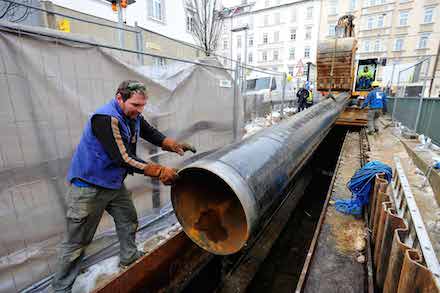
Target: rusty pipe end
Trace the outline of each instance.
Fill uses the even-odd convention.
[[[186,234],[199,246],[212,253],[222,255],[232,254],[240,250],[246,243],[250,235],[255,219],[255,206],[252,206],[253,201],[247,185],[234,169],[220,162],[208,162],[197,162],[179,171],[179,178],[171,191],[171,199],[175,213]]]

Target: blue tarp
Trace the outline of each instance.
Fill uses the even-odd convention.
[[[335,207],[337,211],[348,214],[357,215],[361,215],[363,206],[368,205],[370,192],[373,185],[376,174],[382,173],[385,175],[385,179],[390,183],[392,176],[392,169],[387,165],[379,161],[373,161],[366,164],[361,168],[357,170],[353,176],[347,184],[348,189],[353,193],[351,199],[335,199]]]

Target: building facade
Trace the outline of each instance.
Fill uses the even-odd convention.
[[[412,80],[417,70],[422,72],[423,78],[410,83],[422,88],[426,82],[424,95],[438,96],[440,89],[440,84],[438,80],[438,66],[434,65],[438,62],[438,52],[440,36],[439,0],[330,0],[322,2],[320,27],[319,32],[319,39],[333,38],[335,34],[335,26],[339,17],[349,14],[354,15],[355,34],[358,44],[356,59],[361,60],[376,58],[381,60],[376,79],[382,82],[384,86],[397,87],[397,83],[404,84]],[[426,60],[419,69],[413,64]],[[414,65],[414,69],[404,70]],[[398,82],[399,71],[401,71],[400,79]],[[426,79],[424,74],[427,69]]]
[[[124,22],[130,26],[134,26],[135,22],[140,26],[175,39],[191,43],[195,43],[191,33],[187,28],[187,9],[186,0],[139,0],[129,5],[124,12]],[[109,20],[114,22],[118,22],[118,16],[117,12],[112,11],[110,1],[100,0],[84,0],[80,1],[62,0],[50,0],[53,4],[86,14]]]
[[[71,18],[55,14],[41,12],[36,15],[39,19],[38,23],[34,24],[53,29],[65,31],[69,33],[91,37],[99,43],[116,47],[172,57],[194,60],[204,55],[203,51],[198,47],[192,34],[191,20],[187,20],[192,8],[187,4],[187,0],[172,1],[168,0],[139,0],[123,9],[123,25],[118,24],[118,13],[112,10],[110,1],[104,0],[86,0],[80,1],[54,0],[52,1],[43,1],[34,6],[65,15],[75,17]],[[141,62],[146,65],[154,65],[162,67],[172,63],[169,59],[157,57],[143,56]],[[117,27],[124,28],[122,35]],[[133,58],[134,54],[124,54],[129,55]],[[65,30],[66,22],[68,29]],[[29,24],[27,21],[22,23]]]
[[[320,13],[320,1],[313,0],[309,1],[269,0],[267,1],[242,1],[240,5],[229,8],[230,12],[225,18],[222,32],[217,49],[217,54],[254,66],[271,70],[288,73],[295,76],[299,75],[303,72],[307,62],[315,63]],[[231,66],[230,60],[224,60],[224,65]],[[236,31],[247,25],[249,30]]]

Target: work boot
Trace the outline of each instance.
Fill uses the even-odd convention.
[[[126,262],[121,262],[119,263],[119,267],[123,270],[127,269],[129,266],[139,259],[145,255],[145,252],[141,251],[138,250],[137,252],[130,261]]]

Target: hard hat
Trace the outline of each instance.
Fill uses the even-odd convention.
[[[292,81],[293,78],[292,77],[289,73],[287,76],[287,80],[288,82]]]
[[[372,87],[380,87],[380,83],[378,81],[374,81],[373,83],[372,81]]]

